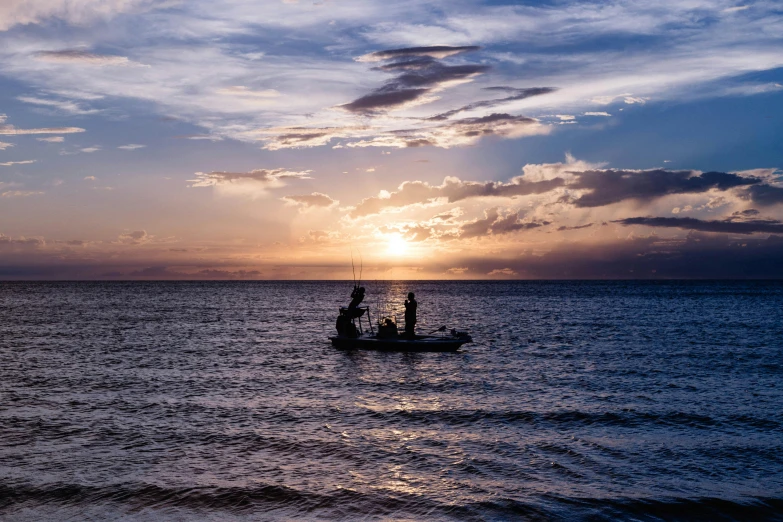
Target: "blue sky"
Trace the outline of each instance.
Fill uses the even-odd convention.
[[[324,0],[320,1],[8,0],[0,9],[0,278],[349,278],[345,265],[352,249],[361,248],[376,277],[703,277],[778,277],[771,261],[783,258],[778,239],[783,218],[783,10],[776,1],[534,2]],[[713,259],[726,259],[724,273],[698,268]],[[735,249],[752,250],[742,265]]]

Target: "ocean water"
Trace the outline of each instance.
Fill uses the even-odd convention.
[[[783,520],[783,282],[367,282],[368,303],[391,302],[400,308],[408,290],[417,292],[420,332],[444,325],[470,330],[476,342],[455,353],[418,354],[338,351],[329,344],[337,307],[348,303],[351,282],[159,282],[150,283],[0,283],[0,518],[4,521],[73,520],[721,520]]]

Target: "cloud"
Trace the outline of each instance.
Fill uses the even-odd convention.
[[[68,49],[67,50],[51,51],[43,51],[35,53],[34,56],[37,60],[51,63],[83,65],[104,67],[105,66],[126,66],[133,63],[127,57],[112,55],[104,55],[92,53],[80,50]]]
[[[22,129],[17,128],[12,125],[3,124],[5,118],[0,118],[0,135],[23,135],[46,134],[68,134],[85,132],[85,129],[76,127],[62,127],[44,128]]]
[[[446,270],[447,273],[456,275],[460,275],[470,270],[466,267],[454,267]]]
[[[39,141],[51,143],[60,143],[64,142],[64,137],[60,136],[55,136],[53,137],[36,138],[37,141]]]
[[[551,224],[548,222],[523,222],[519,220],[520,216],[516,212],[501,216],[497,207],[485,210],[485,218],[476,220],[463,224],[460,228],[460,238],[465,239],[490,235],[499,235],[506,234],[522,230],[528,230],[545,226]]]
[[[561,226],[557,228],[557,231],[577,230],[591,227],[594,223],[587,223],[589,224],[585,224],[576,226]]]
[[[45,193],[38,191],[24,191],[16,190],[14,191],[8,191],[0,193],[0,197],[7,198],[28,197],[32,196],[41,195]]]
[[[190,187],[203,187],[228,184],[240,181],[251,181],[270,185],[284,179],[309,179],[310,170],[297,172],[288,170],[284,168],[276,169],[258,169],[242,173],[233,172],[215,171],[208,173],[196,172],[197,179],[191,180],[187,180],[193,183]]]
[[[304,209],[307,208],[328,208],[337,205],[339,202],[322,193],[314,192],[312,194],[306,195],[291,195],[285,196],[281,199],[292,204],[297,205]]]
[[[148,242],[153,238],[144,230],[140,230],[119,234],[117,243],[123,244],[130,245],[138,245],[143,244]]]
[[[744,190],[740,191],[740,197],[751,200],[753,203],[764,206],[769,206],[783,203],[783,187],[768,185],[763,185],[759,184],[750,187]]]
[[[8,148],[16,146],[14,145],[16,144],[5,142],[0,142],[0,150],[4,150]]]
[[[83,178],[83,180],[88,181],[95,181],[98,179],[94,176],[87,176]]]
[[[612,221],[625,226],[636,225],[655,227],[668,227],[707,232],[745,234],[762,233],[768,233],[783,234],[783,222],[776,220],[752,219],[737,221],[730,218],[723,220],[703,220],[686,217],[634,217]]]
[[[486,273],[498,266],[508,267],[525,278],[538,279],[734,279],[742,278],[777,279],[783,278],[783,238],[774,234],[766,238],[743,237],[738,240],[726,235],[706,234],[691,230],[686,238],[666,239],[654,235],[601,241],[556,243],[545,252],[524,252],[511,259],[500,259],[478,252],[468,257],[460,257],[454,260],[474,273]]]
[[[436,126],[413,129],[392,131],[387,133],[381,133],[373,139],[348,143],[347,147],[351,148],[362,147],[383,147],[406,148],[429,146],[445,148],[470,145],[474,144],[482,138],[493,136],[504,138],[514,138],[550,133],[550,127],[539,123],[536,119],[523,116],[515,116],[508,114],[494,113],[487,116],[455,120]]]
[[[127,145],[120,146],[116,147],[119,149],[126,150],[135,150],[143,148],[147,147],[145,146],[147,145],[135,144],[129,144]]]
[[[485,108],[489,108],[513,101],[521,100],[535,96],[539,96],[555,92],[556,88],[548,87],[518,88],[502,86],[496,87],[488,87],[484,90],[499,91],[509,93],[506,97],[489,100],[484,100],[471,103],[455,109],[426,118],[429,121],[440,121],[445,120],[458,113]]]
[[[359,217],[378,213],[384,210],[405,207],[410,205],[431,203],[440,198],[444,198],[450,203],[470,198],[483,197],[503,197],[507,198],[547,192],[563,185],[565,180],[559,178],[529,182],[522,176],[512,178],[508,183],[491,181],[483,182],[462,181],[454,177],[446,177],[441,185],[434,186],[422,181],[408,181],[401,184],[396,192],[386,193],[362,200],[351,212],[351,217]]]
[[[7,246],[20,246],[37,247],[44,246],[45,242],[43,238],[37,237],[25,237],[23,236],[16,238],[11,237],[4,234],[0,233],[0,247]]]
[[[97,19],[109,18],[117,14],[154,6],[154,0],[3,0],[0,4],[0,31],[5,31],[18,24],[26,24],[41,23],[53,18],[59,19],[72,24],[81,25],[87,24]]]
[[[36,162],[36,160],[26,160],[22,161],[16,161],[4,162],[0,163],[0,166],[9,166],[18,165],[31,164]]]
[[[283,168],[276,169],[258,169],[247,172],[232,172],[214,171],[209,173],[197,172],[194,179],[188,180],[193,188],[202,187],[214,187],[227,195],[242,195],[257,196],[264,195],[267,189],[285,186],[285,181],[295,179],[310,179],[311,170],[301,171],[293,171]]]
[[[366,62],[373,62],[403,58],[418,57],[425,57],[441,59],[466,52],[477,51],[482,48],[478,46],[442,46],[413,47],[407,48],[378,51],[358,57],[355,61]]]
[[[727,13],[731,13],[743,11],[748,9],[752,6],[748,5],[738,5],[740,6],[735,6],[726,8],[722,10],[722,12]]]
[[[233,96],[238,96],[260,98],[275,98],[281,96],[279,91],[272,89],[266,89],[258,91],[255,91],[245,86],[231,86],[229,87],[222,88],[215,91],[219,94]]]
[[[195,272],[191,271],[182,271],[174,269],[168,266],[151,266],[132,271],[127,274],[130,277],[157,280],[163,279],[178,280],[230,280],[257,279],[261,277],[263,273],[258,270],[223,270],[212,268],[206,268]],[[122,276],[123,273],[109,273],[105,275],[112,277]]]
[[[518,275],[516,271],[515,271],[510,268],[504,268],[500,269],[495,269],[490,271],[487,275],[492,276],[511,276]]]
[[[348,126],[343,127],[325,127],[321,128],[313,127],[289,127],[269,129],[255,132],[252,134],[259,135],[269,135],[259,138],[267,142],[263,148],[267,150],[278,150],[288,148],[306,148],[327,145],[332,139],[346,137],[353,137],[367,130],[367,127]]]
[[[19,96],[16,98],[24,103],[48,107],[51,107],[67,114],[81,114],[81,115],[98,113],[102,111],[95,109],[85,109],[77,103],[70,101],[66,101],[46,99],[27,96]]]
[[[589,191],[571,201],[578,207],[598,207],[627,200],[648,201],[672,194],[701,193],[713,189],[723,191],[733,188],[757,184],[761,182],[760,178],[740,176],[736,174],[717,172],[709,172],[698,174],[692,171],[672,171],[660,169],[652,170],[592,170],[574,173],[575,180],[568,184],[568,188]]]
[[[592,116],[609,117],[612,115],[611,114],[607,112],[601,111],[597,112],[593,111],[583,112],[584,117],[585,116]]]
[[[670,195],[683,194],[696,194],[712,191],[724,191],[746,187],[739,195],[761,205],[770,205],[783,201],[783,188],[761,183],[765,179],[774,179],[775,169],[758,169],[741,173],[682,171],[671,171],[662,169],[634,170],[599,169],[597,165],[577,160],[568,154],[566,162],[549,164],[530,164],[523,166],[523,175],[515,177],[507,182],[490,181],[486,182],[462,181],[458,178],[446,177],[440,186],[421,181],[408,181],[401,184],[395,192],[382,191],[378,196],[365,198],[351,210],[350,216],[356,218],[413,205],[433,204],[442,199],[450,203],[477,197],[513,197],[547,193],[559,189],[567,190],[558,202],[572,204],[578,208],[595,208],[630,200],[645,203]],[[706,204],[710,209],[725,204],[727,200],[714,197]]]
[[[606,95],[591,97],[591,101],[596,104],[603,105],[609,105],[619,98],[626,104],[645,104],[650,98],[635,96],[629,93],[624,94]]]
[[[479,48],[472,46],[456,48],[443,46],[435,47],[420,47],[377,52],[360,58],[361,61],[399,60],[377,67],[381,71],[399,74],[380,88],[347,104],[339,105],[342,109],[357,114],[372,115],[428,102],[433,100],[432,94],[449,86],[468,81],[473,77],[489,70],[489,66],[476,64],[456,65],[446,65],[436,59]]]

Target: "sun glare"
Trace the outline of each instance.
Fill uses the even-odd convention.
[[[402,237],[398,236],[391,236],[389,239],[388,248],[387,250],[388,254],[398,256],[404,255],[408,249],[408,244]]]

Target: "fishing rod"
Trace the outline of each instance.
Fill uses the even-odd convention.
[[[351,256],[352,266],[353,276],[354,288],[357,288],[356,281],[355,266],[353,254],[353,249],[351,246],[351,252],[350,250]]]
[[[358,252],[360,256],[360,270],[359,281],[359,285],[361,285],[362,276],[363,270],[363,258],[360,250],[357,249]]]

